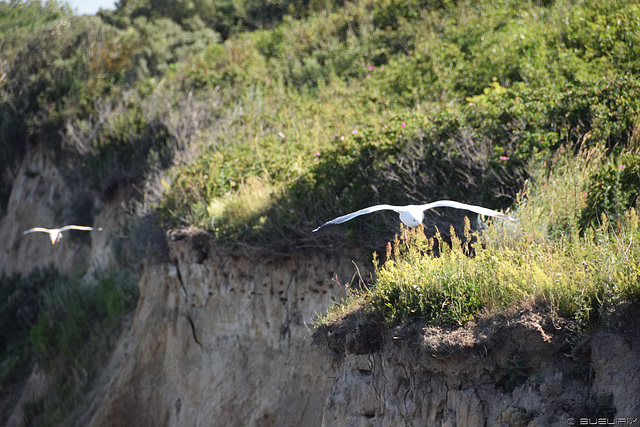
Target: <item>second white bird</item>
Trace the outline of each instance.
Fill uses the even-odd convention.
[[[89,231],[93,230],[93,227],[85,226],[71,225],[67,225],[58,229],[49,229],[41,227],[35,227],[30,229],[23,232],[23,236],[24,235],[34,232],[41,232],[48,233],[50,237],[51,242],[53,245],[59,241],[62,237],[62,232],[68,230],[72,229],[85,231]],[[97,231],[102,231],[102,228],[98,228]]]

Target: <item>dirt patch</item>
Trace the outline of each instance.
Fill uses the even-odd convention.
[[[343,356],[347,353],[360,354],[370,354],[382,349],[383,343],[406,348],[414,353],[435,358],[466,357],[475,354],[486,354],[490,349],[496,353],[505,353],[501,349],[509,347],[517,352],[526,353],[534,359],[541,352],[539,347],[553,348],[553,351],[567,350],[568,346],[570,321],[550,316],[547,307],[542,304],[506,314],[484,316],[477,321],[468,323],[462,326],[434,326],[418,322],[405,324],[392,328],[387,328],[376,322],[369,320],[360,312],[355,312],[330,325],[318,326],[313,335],[314,343],[326,356],[334,358]],[[517,344],[526,341],[526,346]]]

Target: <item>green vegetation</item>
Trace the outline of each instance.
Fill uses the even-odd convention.
[[[129,312],[134,308],[137,298],[137,288],[134,282],[118,277],[106,276],[99,279],[97,284],[93,286],[80,285],[79,280],[67,279],[43,294],[43,306],[29,332],[29,340],[41,366],[50,373],[61,376],[69,377],[70,372],[56,372],[62,369],[73,371],[77,379],[84,380],[91,376],[97,356],[94,340],[103,340],[109,337],[113,328],[117,327],[123,314]],[[91,348],[91,352],[82,350]]]
[[[523,359],[520,356],[516,355],[507,361],[506,365],[502,369],[503,378],[500,382],[500,386],[504,389],[505,392],[510,393],[515,389],[525,383],[529,375]],[[526,416],[526,412],[521,415]]]
[[[3,61],[0,144],[7,165],[24,151],[26,140],[41,141],[70,155],[79,165],[83,183],[106,200],[133,183],[143,190],[147,209],[158,209],[167,225],[192,225],[211,230],[222,241],[268,242],[277,239],[305,239],[312,228],[334,216],[373,203],[403,203],[448,198],[500,208],[509,207],[528,176],[529,163],[549,157],[561,146],[582,141],[587,147],[603,143],[615,154],[637,143],[639,41],[640,9],[637,2],[607,0],[603,3],[564,0],[547,2],[387,1],[263,3],[192,1],[189,7],[173,7],[170,1],[129,0],[97,17],[70,17],[67,9],[32,1],[4,6],[24,19],[5,23],[2,44],[10,47]],[[398,222],[383,214],[343,225],[358,243],[374,247],[394,236]],[[588,215],[592,220],[618,202],[603,190],[605,205]],[[431,217],[446,233],[449,224]],[[634,197],[618,201],[633,207]],[[463,216],[454,214],[454,222],[460,224]]]
[[[637,208],[640,175],[640,1],[534,0],[395,0],[311,1],[195,0],[179,3],[169,0],[121,0],[117,9],[94,16],[74,16],[64,2],[16,0],[0,3],[0,171],[0,214],[4,214],[17,161],[33,146],[51,150],[65,166],[63,172],[78,195],[97,194],[103,201],[138,190],[140,214],[155,213],[166,227],[193,225],[211,231],[220,242],[262,243],[345,237],[366,249],[380,248],[398,232],[398,218],[382,213],[354,220],[314,236],[309,231],[337,215],[377,203],[408,204],[447,198],[511,211],[519,220],[515,223],[465,221],[464,212],[428,213],[425,230],[401,230],[383,259],[376,258],[376,281],[335,305],[320,322],[332,322],[360,309],[372,318],[390,325],[413,320],[459,325],[481,314],[537,301],[546,302],[554,314],[574,319],[580,331],[608,325],[612,312],[637,299],[640,258]],[[22,322],[20,328],[1,329],[0,340],[6,349],[0,372],[2,382],[14,379],[32,354],[53,376],[90,378],[92,353],[72,350],[92,347],[136,301],[128,280],[105,278],[93,289],[53,272],[34,272],[34,276],[2,278],[0,287],[9,296],[0,310],[1,326]],[[147,247],[135,243],[119,251],[127,272]],[[34,419],[52,403],[43,400],[28,408]],[[20,312],[20,299],[30,310]]]
[[[60,279],[58,273],[52,269],[37,269],[25,276],[20,274],[9,276],[2,274],[0,278],[0,361],[0,383],[5,384],[14,380],[20,375],[22,370],[29,361],[29,330],[36,321],[42,302],[44,292]]]
[[[54,381],[56,392],[30,406],[28,416],[35,420],[39,414],[46,413],[47,422],[61,421],[77,403],[78,392],[88,385],[100,363],[105,363],[114,333],[118,329],[124,314],[128,313],[135,307],[138,291],[135,281],[116,272],[100,277],[94,285],[82,284],[79,277],[61,275],[54,268],[36,270],[27,276],[20,275],[0,276],[0,293],[3,303],[0,307],[0,342],[1,346],[0,385],[7,386],[21,379],[36,358],[41,369],[45,370]]]
[[[328,218],[376,202],[402,203],[444,198],[460,199],[502,208],[509,206],[526,179],[529,162],[549,157],[560,146],[582,141],[588,146],[604,143],[613,152],[631,144],[638,116],[637,47],[630,41],[630,33],[611,30],[611,19],[630,29],[638,27],[639,11],[636,3],[607,2],[607,8],[580,2],[551,2],[547,5],[508,2],[410,3],[350,3],[299,19],[286,19],[273,29],[239,35],[209,49],[183,71],[185,85],[219,88],[222,121],[207,152],[179,173],[158,208],[170,217],[213,230],[220,239],[259,241],[301,235]],[[377,241],[392,235],[381,218],[345,224],[360,239]],[[591,32],[585,32],[580,23],[593,20]],[[613,48],[599,48],[605,42]],[[231,103],[224,97],[233,94]]]
[[[613,419],[615,416],[617,411],[613,403],[613,394],[605,395],[600,395],[592,396],[590,400],[587,409],[590,417],[605,417],[608,419]]]
[[[439,324],[461,324],[483,313],[495,313],[510,307],[545,302],[552,314],[574,320],[578,332],[609,326],[615,311],[638,299],[640,292],[640,231],[638,214],[634,208],[612,216],[602,214],[597,225],[581,228],[580,221],[591,192],[599,190],[604,153],[603,148],[593,148],[574,155],[566,150],[558,153],[549,172],[539,168],[521,197],[513,215],[519,220],[514,223],[492,221],[481,231],[472,234],[467,220],[462,241],[452,230],[449,244],[437,232],[434,239],[426,237],[423,230],[402,230],[402,236],[388,245],[385,263],[381,265],[375,257],[376,274],[375,285],[358,291],[332,309],[322,323],[334,321],[355,310],[363,309],[368,316],[392,326],[405,321],[426,321]]]

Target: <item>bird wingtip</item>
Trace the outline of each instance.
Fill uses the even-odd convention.
[[[311,231],[315,233],[316,232],[326,227],[327,225],[328,224],[324,224],[320,226],[313,230]]]

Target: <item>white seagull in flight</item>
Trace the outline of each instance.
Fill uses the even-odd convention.
[[[439,207],[449,207],[459,209],[468,210],[482,215],[496,217],[507,220],[514,221],[515,219],[505,214],[483,207],[447,200],[443,200],[426,204],[418,205],[397,206],[382,204],[384,205],[377,205],[362,209],[355,212],[338,217],[324,224],[313,230],[315,232],[331,225],[340,224],[350,220],[358,216],[384,210],[391,210],[399,213],[400,220],[407,226],[413,228],[418,227],[422,222],[424,218],[424,211]]]
[[[63,227],[58,229],[50,229],[39,227],[35,227],[30,229],[23,232],[23,236],[24,235],[34,232],[43,232],[49,234],[52,245],[55,245],[62,237],[62,232],[71,229],[86,231],[90,231],[93,230],[93,227],[85,226],[71,225],[67,225]],[[97,231],[102,231],[102,228],[98,228]]]

